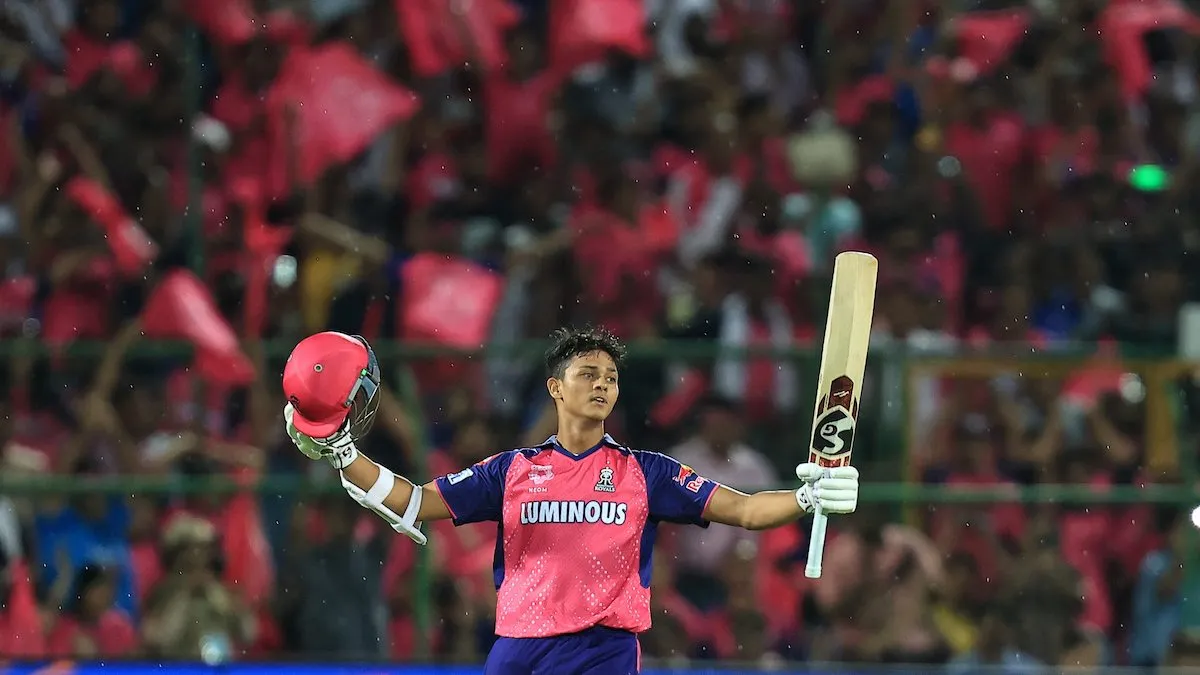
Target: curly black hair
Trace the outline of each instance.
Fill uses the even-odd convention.
[[[552,344],[545,354],[544,360],[548,377],[562,378],[570,361],[576,357],[596,352],[605,352],[611,357],[619,369],[622,365],[626,356],[626,348],[622,341],[605,328],[588,326],[580,329],[560,328],[551,335]]]

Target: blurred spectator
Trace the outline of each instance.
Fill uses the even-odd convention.
[[[984,613],[980,626],[979,638],[976,648],[967,654],[955,658],[950,666],[949,672],[955,675],[967,675],[990,672],[1013,673],[1037,673],[1042,666],[1040,662],[1016,648],[1011,628],[1017,616],[1002,606],[992,606]]]
[[[115,580],[110,572],[96,565],[85,565],[78,573],[74,581],[73,595],[65,609],[65,613],[58,618],[48,637],[48,650],[55,658],[91,659],[135,656],[138,648],[138,635],[129,617],[113,606],[115,595]]]
[[[1133,612],[1129,634],[1129,660],[1132,665],[1149,668],[1165,664],[1171,653],[1171,646],[1180,632],[1180,608],[1184,598],[1184,566],[1187,529],[1191,526],[1185,513],[1179,511],[1171,514],[1165,530],[1171,535],[1165,548],[1151,553],[1143,560],[1133,597]]]
[[[34,530],[39,549],[39,556],[44,566],[39,578],[45,589],[55,586],[69,590],[76,577],[86,565],[100,565],[107,569],[115,585],[115,604],[130,616],[137,615],[133,572],[128,539],[129,519],[128,507],[120,497],[96,494],[75,498],[72,503],[44,506],[36,516]],[[82,463],[75,475],[84,478],[95,473],[95,467]]]
[[[142,639],[149,656],[157,658],[201,660],[207,663],[223,662],[239,652],[253,638],[253,617],[247,614],[235,595],[220,581],[220,564],[215,531],[207,521],[187,516],[175,518],[163,536],[162,543],[164,576],[151,591],[146,603],[142,629]]]
[[[1026,529],[1024,540],[1008,565],[1004,584],[998,592],[997,601],[1009,603],[1005,611],[1016,617],[1008,623],[1012,630],[1008,638],[1026,654],[1044,663],[1057,663],[1077,632],[1088,628],[1081,619],[1087,595],[1084,579],[1078,570],[1063,559],[1055,514],[1050,508],[1041,507],[1034,515]]]
[[[681,597],[676,587],[673,560],[665,545],[655,551],[655,561],[651,583],[652,627],[638,638],[648,656],[685,664],[691,656],[691,648],[703,617],[690,603]]]
[[[867,509],[827,544],[823,575],[813,586],[813,607],[819,615],[815,618],[824,628],[823,639],[813,643],[821,645],[822,653],[813,653],[815,658],[864,658],[872,660],[893,658],[902,662],[923,651],[930,655],[941,649],[941,637],[936,631],[930,592],[941,585],[944,573],[939,554],[927,537],[909,527],[885,523],[882,514]],[[908,592],[900,602],[883,591],[898,580]]]
[[[795,327],[786,306],[772,295],[772,271],[769,262],[760,258],[748,258],[735,264],[733,271],[733,293],[724,300],[718,341],[724,348],[770,350],[784,348],[793,343]],[[759,422],[771,419],[778,413],[790,411],[796,402],[798,384],[793,366],[783,361],[778,361],[768,356],[757,355],[745,360],[725,357],[716,364],[714,371],[714,391],[743,405],[750,420]]]
[[[669,454],[707,478],[736,489],[749,492],[765,489],[780,483],[772,467],[763,455],[745,444],[739,410],[735,403],[718,397],[710,397],[698,404],[698,434],[669,450]],[[677,532],[677,581],[681,593],[701,611],[706,612],[733,600],[722,581],[723,571],[744,542],[754,544],[755,534],[725,526],[717,525],[702,529],[688,528]]]
[[[909,552],[894,573],[894,577],[885,584],[878,580],[868,586],[862,598],[863,605],[859,611],[860,624],[866,635],[853,649],[854,659],[867,662],[940,664],[945,662],[949,653],[933,616],[932,596],[936,580],[919,567],[914,554]]]
[[[705,621],[710,623],[708,639],[701,641],[702,655],[715,657],[726,660],[743,660],[751,662],[760,662],[768,658],[772,648],[763,609],[759,605],[759,596],[754,569],[754,560],[758,550],[754,541],[744,539],[731,547],[720,568],[718,579],[728,595],[723,605],[706,614]]]
[[[354,525],[360,509],[352,502],[334,497],[322,501],[320,511],[324,526],[324,540],[307,545],[306,550],[295,547],[292,551],[294,559],[288,561],[281,591],[288,623],[294,631],[294,649],[313,658],[372,659],[387,655],[386,624],[387,608],[380,592],[380,563],[382,556],[376,541],[365,546],[354,542]]]
[[[938,597],[933,609],[933,620],[953,657],[962,656],[974,650],[979,638],[979,625],[984,602],[983,592],[975,583],[980,577],[976,560],[969,554],[960,552],[948,556],[944,564],[945,581],[936,591]]]

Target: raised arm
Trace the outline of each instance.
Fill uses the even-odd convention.
[[[396,531],[423,545],[428,542],[420,526],[425,520],[453,518],[456,524],[499,519],[511,455],[500,461],[485,460],[472,467],[421,486],[360,454],[356,442],[369,432],[380,411],[381,376],[377,356],[363,337],[329,331],[315,334],[298,343],[285,364],[282,384],[287,403],[284,407],[285,431],[302,454],[313,460],[325,460],[338,471],[341,484],[350,497],[385,520]]]
[[[436,485],[418,486],[411,481],[374,462],[359,452],[348,425],[326,438],[314,438],[299,431],[293,423],[294,409],[290,403],[285,406],[284,413],[287,434],[301,453],[313,460],[327,460],[333,468],[338,470],[342,486],[356,502],[380,516],[395,530],[424,545],[428,541],[421,531],[421,523],[427,520],[450,518],[451,513],[437,493]],[[427,486],[432,497],[426,501]]]
[[[344,430],[327,439],[314,439],[299,432],[291,422],[293,413],[289,404],[285,409],[288,434],[301,452],[311,459],[325,459],[338,471],[343,486],[353,499],[385,520],[397,531],[424,545],[427,541],[421,530],[421,523],[433,520],[453,519],[456,525],[485,521],[498,521],[501,516],[504,486],[512,457],[512,453],[499,453],[457,473],[438,478],[421,486],[377,463],[359,452],[348,430]]]

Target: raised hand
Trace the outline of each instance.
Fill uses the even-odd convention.
[[[806,513],[811,513],[818,504],[825,514],[842,514],[854,512],[857,505],[859,489],[859,471],[851,466],[825,468],[813,463],[803,463],[796,467],[796,475],[803,483],[796,493],[798,503]]]

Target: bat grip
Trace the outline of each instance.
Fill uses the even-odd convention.
[[[805,574],[806,578],[816,579],[821,577],[823,556],[825,544],[827,524],[827,517],[822,511],[818,503],[814,509]]]

